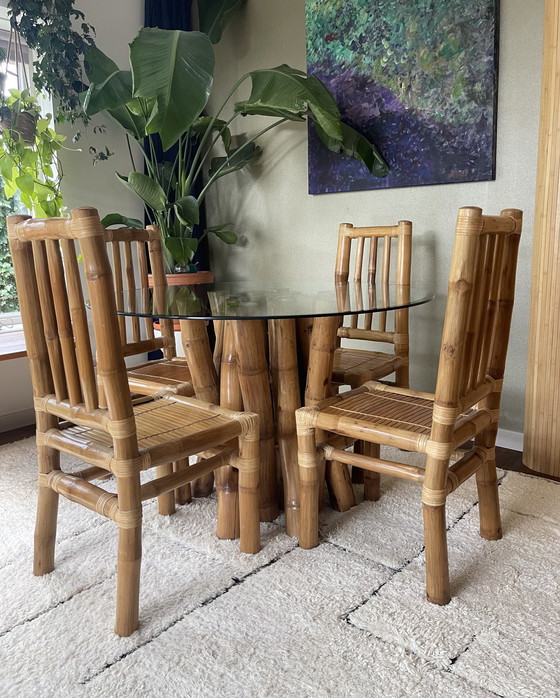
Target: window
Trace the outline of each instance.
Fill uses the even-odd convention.
[[[5,217],[14,213],[25,213],[26,211],[17,196],[7,199],[4,195],[3,184],[0,176],[0,356],[20,355],[25,348],[19,310],[17,301],[15,281],[7,237]],[[0,64],[0,70],[6,74],[6,78],[4,88],[6,93],[10,88],[23,89],[29,82],[29,75],[23,72],[29,69],[30,60],[28,48],[21,41],[21,52],[18,46],[18,58],[16,62],[16,47],[13,42],[10,47],[10,28],[6,7],[0,7],[0,47],[8,58],[8,48],[10,61],[3,60]]]

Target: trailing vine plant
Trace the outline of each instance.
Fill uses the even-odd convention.
[[[55,115],[57,122],[67,121],[73,123],[78,120],[87,125],[89,119],[82,109],[80,95],[85,89],[82,79],[83,75],[83,58],[89,47],[94,46],[95,28],[85,21],[85,14],[74,7],[76,0],[9,0],[8,5],[11,25],[35,52],[37,57],[33,65],[33,81],[38,91],[48,93],[58,100],[57,111]]]

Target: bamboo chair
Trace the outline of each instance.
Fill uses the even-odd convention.
[[[349,323],[338,329],[339,346],[334,353],[332,380],[333,384],[357,387],[369,380],[376,380],[395,373],[395,384],[404,387],[409,387],[409,353],[408,308],[390,312],[370,313],[351,316]],[[347,284],[352,273],[352,280],[357,283],[367,279],[371,295],[376,292],[375,283],[382,294],[389,293],[389,282],[405,287],[410,286],[411,270],[411,247],[412,225],[411,221],[400,221],[394,226],[355,227],[348,223],[340,224],[335,269],[335,284]],[[392,344],[392,351],[382,352],[340,346],[340,340],[347,339]],[[391,270],[392,249],[396,251],[396,259]]]
[[[118,321],[124,356],[129,357],[161,350],[164,358],[157,360],[145,361],[127,368],[128,383],[133,395],[153,395],[166,388],[178,394],[194,396],[191,373],[185,358],[177,358],[173,320],[160,318],[161,336],[156,337],[152,318],[131,317],[128,321],[125,316],[119,314]],[[110,252],[116,295],[117,310],[123,310],[125,304],[134,304],[136,300],[136,289],[143,289],[147,294],[150,287],[154,287],[154,293],[165,293],[167,282],[164,266],[160,231],[157,226],[151,225],[144,229],[107,229],[105,237]],[[176,490],[175,495],[167,494],[157,498],[160,514],[169,515],[175,513],[175,505],[189,503],[192,499],[191,485],[187,484]],[[200,496],[209,495],[213,486],[213,473],[209,473],[204,482]],[[189,468],[188,458],[172,464],[174,471]],[[104,404],[103,388],[99,386],[100,405]],[[148,272],[148,258],[151,270],[151,281]]]
[[[163,352],[165,358],[141,363],[127,369],[129,385],[133,392],[142,395],[150,395],[158,392],[163,388],[168,388],[179,394],[192,396],[194,393],[191,376],[186,360],[176,356],[176,350],[173,321],[169,319],[160,319],[161,337],[155,337],[153,322],[151,318],[132,317],[127,325],[125,316],[120,315],[118,319],[121,340],[125,356],[133,356],[159,350]],[[122,310],[125,302],[124,291],[128,303],[135,303],[134,289],[145,289],[147,294],[150,285],[160,290],[168,286],[164,270],[160,231],[156,226],[149,226],[146,230],[120,228],[106,230],[106,241],[111,250],[112,262],[118,310]],[[149,280],[147,260],[149,256],[153,284]]]
[[[168,391],[138,404],[133,404],[127,378],[117,318],[113,280],[102,227],[95,208],[77,208],[68,219],[32,220],[25,216],[8,216],[8,232],[32,377],[37,428],[39,487],[35,539],[34,574],[43,575],[53,571],[58,499],[59,494],[116,522],[119,529],[117,584],[116,633],[128,637],[138,626],[142,517],[142,502],[172,490],[228,463],[239,469],[240,549],[250,554],[259,551],[259,490],[258,416],[249,413],[235,412]],[[107,401],[107,408],[100,407],[85,306],[77,260],[76,241],[82,254],[97,350],[97,369]],[[69,474],[60,470],[60,452],[75,456],[88,464],[86,468]],[[202,453],[205,459],[186,470],[170,473],[168,463]],[[110,473],[116,478],[116,495],[91,482]],[[141,485],[140,472],[156,466],[156,478]]]
[[[338,331],[338,345],[333,358],[332,384],[334,393],[344,384],[355,388],[370,380],[378,380],[394,374],[394,384],[404,387],[409,387],[409,324],[408,307],[392,311],[354,315]],[[335,283],[346,285],[351,277],[356,286],[356,294],[361,293],[361,281],[367,279],[370,294],[380,293],[388,296],[390,281],[404,289],[410,286],[411,270],[412,222],[403,220],[392,226],[366,226],[356,227],[348,223],[340,224],[335,269]],[[364,485],[364,499],[375,502],[380,496],[380,474],[364,471],[354,466],[352,470],[352,482]],[[340,346],[344,339],[358,340],[365,344],[374,342],[390,344],[392,351],[375,351],[370,348],[362,349]],[[379,448],[374,444],[360,443],[354,448],[371,456],[379,456]],[[345,510],[356,503],[353,497],[350,501],[331,501],[336,508]]]
[[[318,541],[318,468],[324,458],[422,483],[422,497],[425,541],[427,599],[435,604],[446,604],[450,598],[446,535],[445,506],[447,496],[472,475],[476,475],[479,499],[481,537],[492,540],[502,537],[495,462],[495,442],[498,424],[501,392],[513,303],[516,263],[522,220],[522,212],[509,208],[496,217],[484,216],[480,208],[466,207],[459,210],[435,394],[424,393],[371,381],[358,388],[297,411],[298,446],[301,489],[300,545],[305,548],[316,546]],[[369,457],[344,450],[356,439],[426,454],[425,468]],[[449,465],[455,450],[474,437],[474,444],[458,461]],[[316,428],[327,431],[324,443],[316,445]]]

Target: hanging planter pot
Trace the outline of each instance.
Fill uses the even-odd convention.
[[[20,71],[20,65],[24,67],[24,52],[19,34],[11,27],[7,52],[3,57],[5,61],[5,70],[0,75],[0,98],[3,102],[0,107],[0,131],[9,131],[14,141],[22,140],[27,144],[34,143],[37,128],[38,112],[35,98],[30,94],[29,83],[26,70]],[[12,61],[16,64],[15,75],[23,74],[23,85],[18,85],[22,91],[10,90],[11,97],[5,97],[4,90],[12,53],[13,53]]]
[[[0,107],[0,131],[8,130],[15,141],[21,139],[27,144],[33,144],[35,139],[38,115],[25,111],[18,111],[5,104]]]

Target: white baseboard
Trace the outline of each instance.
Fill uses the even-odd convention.
[[[501,429],[498,429],[496,444],[499,448],[500,447],[521,452],[523,451],[523,433]]]

